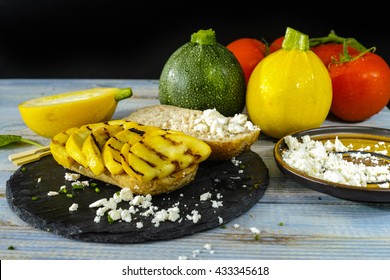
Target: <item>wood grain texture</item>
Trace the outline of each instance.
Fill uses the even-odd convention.
[[[93,243],[71,240],[31,227],[16,216],[8,206],[5,196],[6,182],[17,168],[8,159],[8,155],[32,148],[25,144],[14,144],[0,149],[0,259],[176,259],[180,256],[186,256],[190,259],[323,259],[390,259],[390,204],[382,203],[360,203],[340,199],[316,192],[285,177],[276,166],[273,156],[275,141],[262,134],[259,140],[252,146],[252,150],[260,155],[269,170],[270,181],[264,196],[246,213],[227,223],[225,227],[219,227],[189,236],[165,241],[148,242],[139,244],[115,244]],[[113,118],[122,118],[137,108],[158,103],[157,95],[158,81],[153,80],[33,80],[5,79],[0,81],[0,109],[1,113],[0,134],[16,134],[46,144],[50,143],[47,139],[37,136],[27,128],[22,121],[16,105],[25,100],[45,95],[98,86],[133,87],[134,97],[120,102]],[[385,107],[380,113],[363,122],[347,124],[331,118],[325,121],[323,126],[350,125],[390,128],[390,111]],[[203,248],[206,243],[211,244],[214,254]],[[250,229],[254,227],[260,230],[258,239]],[[15,250],[8,250],[8,246],[14,246]],[[194,250],[199,250],[199,254],[193,255]]]

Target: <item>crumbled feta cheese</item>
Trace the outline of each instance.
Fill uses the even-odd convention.
[[[79,179],[80,178],[80,174],[78,173],[70,173],[66,172],[65,175],[65,180],[70,181],[75,181]]]
[[[181,222],[180,210],[179,208],[180,202],[176,202],[172,207],[166,209],[162,209],[158,211],[158,207],[152,204],[152,195],[141,195],[133,196],[130,189],[122,189],[120,193],[116,193],[109,199],[104,198],[94,202],[89,205],[90,208],[98,208],[96,212],[96,216],[103,216],[107,211],[113,221],[120,220],[127,222],[131,222],[133,220],[132,215],[138,213],[138,211],[140,216],[147,217],[151,216],[152,218],[151,222],[157,227],[163,222],[169,221],[174,222]],[[129,209],[117,209],[118,203],[123,201],[129,202]],[[200,215],[194,210],[190,219],[196,222],[200,219]],[[141,227],[143,223],[137,223],[136,226]],[[95,221],[100,222],[96,217]]]
[[[96,211],[96,216],[104,216],[104,214],[110,209],[106,206],[102,206],[104,207],[99,207]]]
[[[76,180],[70,184],[73,186],[89,186],[89,181],[82,181]]]
[[[121,213],[121,219],[126,222],[130,223],[132,221],[132,217],[130,211],[128,209],[124,209]]]
[[[365,165],[363,161],[369,161],[374,164],[379,162],[379,158],[371,154],[359,152],[349,153],[350,157],[356,161],[349,161],[343,158],[343,152],[348,152],[352,147],[346,147],[336,136],[334,144],[328,141],[323,144],[321,141],[312,140],[309,135],[301,137],[302,142],[299,142],[297,138],[290,135],[283,138],[289,149],[282,153],[282,158],[288,165],[301,171],[311,176],[328,181],[338,183],[357,186],[367,186],[368,183],[383,182],[390,180],[390,175],[389,164],[383,165]]]
[[[209,138],[223,138],[259,129],[259,128],[250,121],[248,119],[247,115],[243,114],[237,114],[232,117],[226,117],[221,114],[215,109],[210,109],[204,110],[201,116],[194,121],[195,126],[193,128],[194,132],[199,132],[203,135],[208,135]]]
[[[209,192],[205,192],[207,193],[203,193],[200,197],[200,201],[205,201],[211,198],[212,196],[213,195]]]
[[[389,188],[390,187],[390,183],[388,182],[384,182],[386,183],[379,184],[377,185],[381,188]]]
[[[243,161],[238,160],[234,157],[232,157],[231,161],[234,165],[238,167],[242,162]]]
[[[141,228],[143,228],[143,223],[141,222],[137,222],[136,225],[136,227],[140,229]]]
[[[90,208],[100,207],[106,205],[107,203],[107,199],[105,198],[101,198],[103,199],[100,199],[90,204],[89,207]]]
[[[77,211],[78,207],[78,204],[77,203],[73,203],[69,208],[69,211],[72,212]]]
[[[223,206],[223,202],[221,201],[212,200],[211,203],[212,201],[212,207],[214,208],[218,208]]]
[[[192,217],[191,215],[187,215],[186,217],[188,220],[192,220],[195,224],[196,223],[200,220],[201,216],[197,210],[193,210],[191,211]]]
[[[180,217],[180,211],[178,207],[176,205],[175,207],[169,208],[168,211],[169,215],[168,216],[168,220],[173,222],[177,221]]]
[[[337,136],[336,135],[335,142],[335,151],[338,152],[347,152],[348,150],[348,148],[344,146],[340,140],[339,140]]]
[[[50,191],[46,194],[49,196],[54,196],[59,195],[59,192],[54,191]]]
[[[122,209],[111,209],[108,213],[108,214],[111,218],[114,221],[118,220],[122,217],[121,216]]]
[[[130,188],[122,188],[120,192],[120,198],[124,201],[129,201],[133,199],[133,194]]]

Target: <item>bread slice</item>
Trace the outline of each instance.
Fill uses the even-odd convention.
[[[133,194],[142,195],[150,194],[153,195],[157,195],[171,192],[175,190],[179,189],[188,184],[194,179],[198,169],[199,164],[193,164],[186,168],[161,179],[154,179],[148,182],[140,182],[135,178],[125,173],[120,174],[116,175],[112,174],[107,170],[103,173],[96,175],[88,168],[85,168],[77,163],[73,163],[69,170],[79,173],[88,177],[96,179],[110,184],[115,185],[121,188],[130,188]]]
[[[124,119],[134,121],[142,124],[156,126],[165,129],[177,130],[189,135],[193,136],[207,143],[211,148],[212,152],[207,160],[227,160],[232,158],[249,149],[253,143],[257,140],[260,134],[260,128],[254,125],[248,120],[246,115],[242,114],[238,114],[233,117],[224,117],[215,110],[204,110],[206,111],[188,109],[170,105],[153,105],[138,109]]]

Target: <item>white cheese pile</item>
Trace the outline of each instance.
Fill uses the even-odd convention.
[[[130,188],[122,188],[119,192],[115,193],[110,199],[104,198],[100,199],[90,204],[88,208],[97,208],[94,222],[99,223],[102,217],[107,213],[107,214],[112,222],[117,221],[134,222],[134,215],[136,214],[145,217],[150,217],[151,221],[155,227],[159,227],[160,223],[168,221],[181,223],[180,222],[184,219],[192,221],[194,223],[198,223],[202,216],[195,208],[188,214],[182,217],[180,211],[180,206],[185,207],[185,206],[180,205],[180,202],[176,202],[173,206],[166,209],[158,209],[158,207],[153,205],[151,195],[133,195]],[[213,208],[223,207],[223,201],[211,200],[212,196],[208,191],[200,196],[200,201],[210,200]],[[124,209],[117,206],[122,202],[128,202],[129,207]],[[143,223],[138,221],[136,224],[137,228],[143,228]],[[223,218],[218,217],[219,222],[223,224]],[[222,198],[221,194],[216,194],[218,199]]]
[[[331,182],[349,185],[366,187],[368,183],[381,182],[385,182],[390,180],[390,165],[379,165],[371,166],[360,163],[344,160],[341,152],[346,152],[349,150],[336,136],[334,144],[329,140],[324,143],[314,140],[308,135],[301,137],[301,142],[295,137],[289,135],[283,138],[288,147],[282,154],[282,159],[290,166],[310,176]],[[379,161],[378,157],[371,154],[356,152],[349,155],[358,159],[368,160],[372,162]],[[389,183],[378,184],[378,187],[389,188]]]
[[[237,134],[258,130],[259,128],[250,121],[248,120],[247,115],[243,114],[236,114],[232,117],[226,117],[221,114],[215,109],[209,109],[203,111],[202,115],[194,121],[194,126],[193,130],[207,136],[207,137],[211,139],[218,138],[222,138],[234,136]]]

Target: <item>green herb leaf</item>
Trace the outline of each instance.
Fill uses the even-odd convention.
[[[23,137],[16,135],[0,135],[0,147],[8,145],[15,142],[22,142],[26,143],[40,147],[42,147],[44,146],[32,140],[24,139]]]
[[[84,186],[82,185],[75,184],[72,186],[74,190],[80,189],[78,190],[84,190]]]

